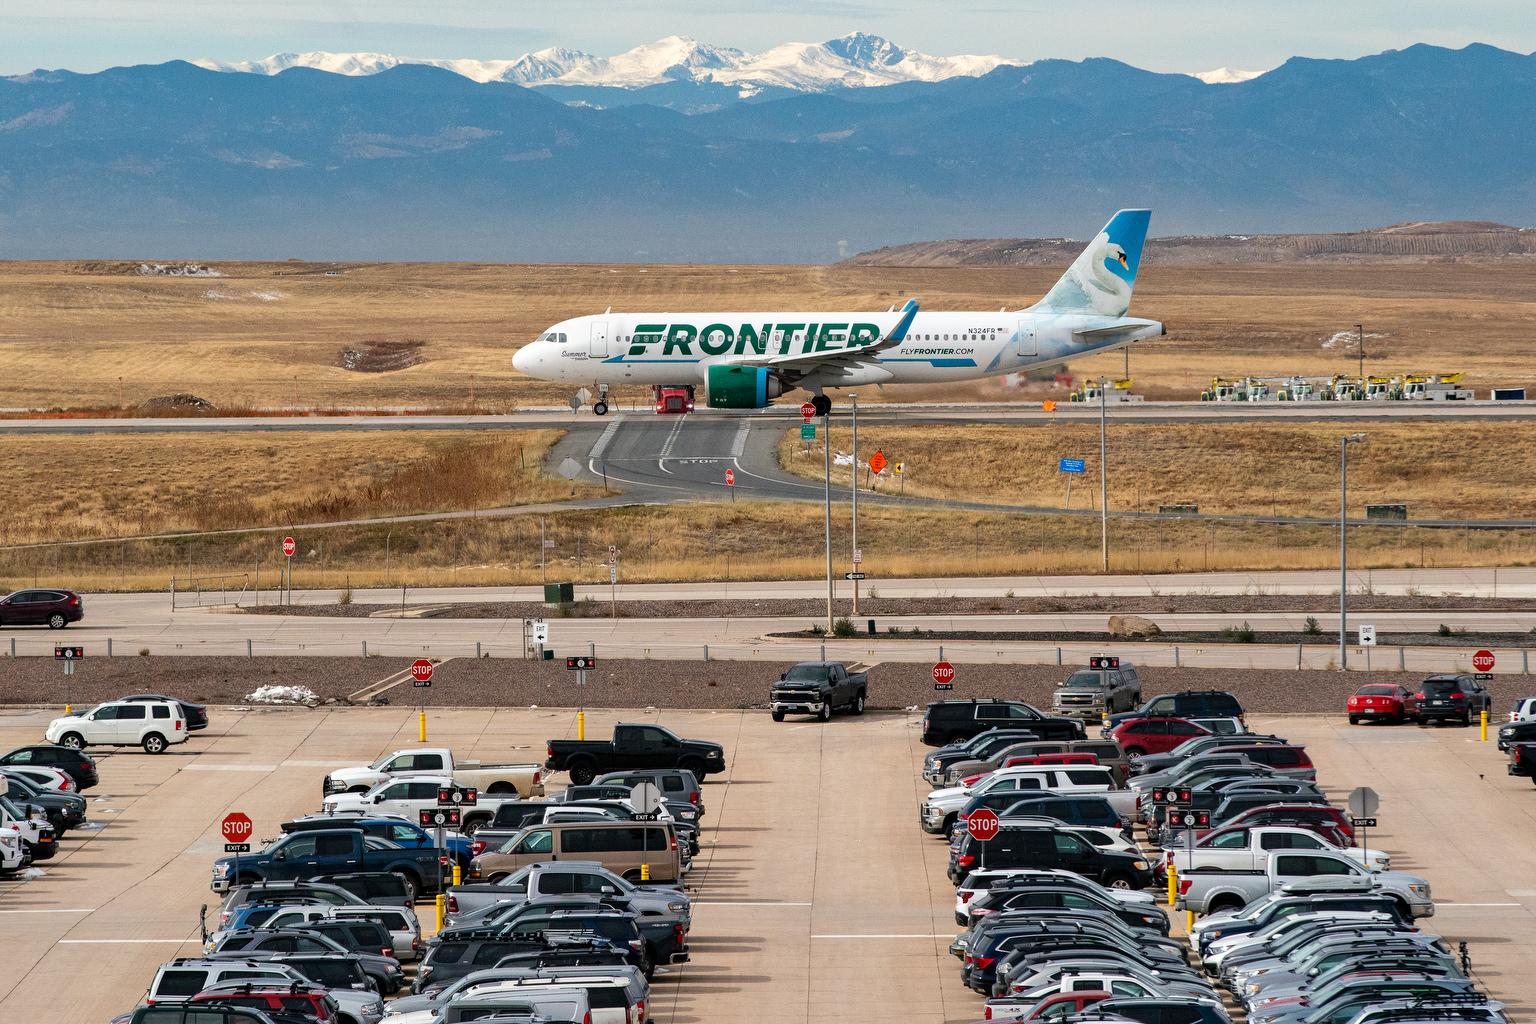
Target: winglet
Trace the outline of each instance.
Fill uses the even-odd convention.
[[[909,299],[902,308],[902,316],[890,334],[886,338],[886,343],[893,346],[902,343],[919,309],[919,303],[914,299]]]

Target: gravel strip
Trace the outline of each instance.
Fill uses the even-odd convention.
[[[602,661],[582,688],[562,663],[487,658],[450,660],[438,666],[430,688],[414,688],[407,682],[381,695],[390,704],[441,707],[564,707],[718,709],[765,707],[769,686],[787,665],[755,662]],[[51,657],[0,661],[0,700],[12,705],[57,707],[66,699],[85,706],[131,692],[157,691],[218,704],[238,703],[259,685],[301,685],[332,701],[408,667],[410,660],[381,658],[142,658],[95,659],[81,665],[67,686]],[[1345,697],[1366,681],[1413,682],[1418,677],[1395,673],[1149,668],[1141,671],[1146,696],[1183,689],[1218,689],[1233,692],[1248,711],[1259,713],[1342,713]],[[937,698],[1011,697],[1048,708],[1053,687],[1070,670],[1054,666],[1002,665],[960,665],[953,693],[936,694],[926,665],[890,663],[873,668],[870,706],[879,710],[921,706]],[[1491,681],[1497,721],[1516,698],[1536,693],[1536,677],[1500,674]]]

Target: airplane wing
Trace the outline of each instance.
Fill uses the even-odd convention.
[[[807,372],[819,367],[838,365],[855,365],[865,361],[879,352],[899,345],[905,338],[919,307],[916,299],[909,299],[901,309],[902,316],[891,332],[865,345],[822,352],[789,353],[778,355],[749,355],[731,360],[732,365],[741,365]]]

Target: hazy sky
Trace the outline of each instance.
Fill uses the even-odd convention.
[[[1217,67],[1268,68],[1290,56],[1351,57],[1422,41],[1456,47],[1476,40],[1527,53],[1536,48],[1534,0],[1100,0],[1094,4],[1043,0],[577,0],[0,0],[0,73],[60,67],[83,71],[184,57],[251,58],[285,50],[383,51],[418,57],[510,57],[555,44],[607,55],[665,35],[682,34],[751,51],[787,41],[817,41],[858,30],[882,34],[908,47],[936,54],[996,53],[1019,58],[1110,56],[1157,71],[1198,71]]]

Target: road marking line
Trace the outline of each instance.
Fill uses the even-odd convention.
[[[1516,902],[1461,903],[1438,902],[1437,909],[1452,909],[1460,907],[1473,908],[1501,908],[1522,907],[1523,904]]]
[[[181,945],[190,944],[201,945],[201,940],[197,938],[177,939],[155,939],[59,939],[57,944],[174,944]]]
[[[878,934],[812,934],[811,939],[827,939],[836,940],[859,939],[925,939],[952,938],[954,933],[880,933]]]
[[[89,913],[94,912],[96,908],[50,908],[46,909],[0,909],[0,914],[36,914],[59,913]]]
[[[611,441],[625,417],[621,414],[612,421],[598,440],[589,451],[589,461],[599,460]]]
[[[684,414],[673,427],[660,450],[657,465],[661,471],[670,475],[671,471],[666,468],[665,462],[670,455],[675,442],[687,418],[687,414]]]
[[[809,907],[814,905],[810,902],[751,901],[693,901],[692,906],[760,907]]]
[[[739,459],[743,454],[748,435],[751,428],[751,420],[743,419],[733,440],[731,455],[733,459]]]
[[[279,766],[274,764],[245,765],[211,764],[205,765],[194,762],[180,767],[182,771],[218,771],[241,772],[254,772],[269,773],[276,770]]]

